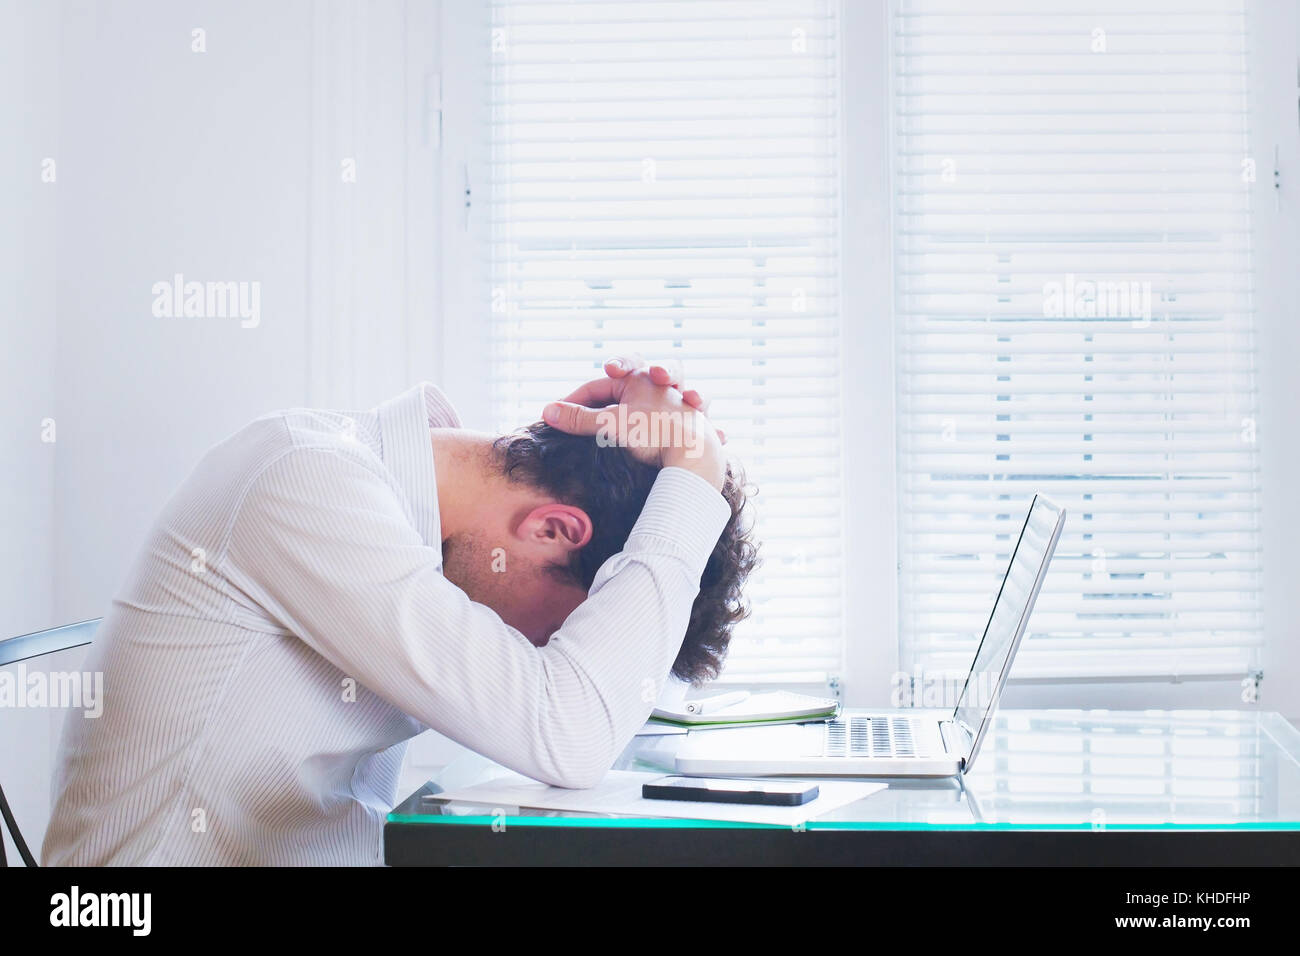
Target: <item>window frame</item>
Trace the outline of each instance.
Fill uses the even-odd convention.
[[[846,615],[843,697],[849,706],[890,707],[895,701],[900,653],[897,623],[899,605],[892,206],[892,108],[890,28],[897,0],[876,4],[843,3],[840,20],[842,73],[841,162],[859,175],[843,176],[841,261],[863,263],[861,268],[841,269],[843,420],[856,431],[843,450],[846,479],[844,580],[868,614]],[[1300,529],[1300,497],[1286,490],[1300,485],[1300,444],[1284,440],[1300,400],[1300,381],[1289,358],[1300,354],[1300,328],[1287,321],[1287,308],[1300,300],[1294,263],[1300,260],[1300,195],[1289,201],[1289,172],[1300,174],[1300,130],[1297,126],[1297,50],[1300,46],[1300,15],[1294,7],[1248,2],[1248,40],[1251,51],[1250,112],[1260,173],[1254,188],[1252,217],[1259,352],[1260,424],[1264,522],[1264,676],[1257,705],[1295,716],[1300,702],[1300,626],[1300,560],[1290,532]],[[488,68],[489,8],[476,0],[442,0],[439,7],[439,74],[432,85],[441,94],[435,113],[442,133],[437,167],[437,234],[434,336],[440,382],[456,400],[467,428],[489,428],[490,349],[486,326],[464,319],[491,296],[485,262],[469,228],[488,209],[474,191],[487,183],[480,112]],[[1010,707],[1238,708],[1251,706],[1237,680],[1017,679],[1013,675],[1003,702]],[[1274,142],[1282,159],[1281,215],[1276,212],[1272,172]]]

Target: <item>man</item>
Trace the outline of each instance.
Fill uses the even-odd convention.
[[[88,667],[104,673],[106,706],[99,720],[70,717],[64,731],[55,806],[42,851],[46,864],[377,864],[384,816],[393,804],[406,740],[430,727],[521,773],[555,785],[582,788],[596,784],[648,715],[670,671],[696,681],[715,675],[734,623],[746,614],[739,588],[755,559],[745,520],[743,482],[730,474],[704,402],[664,367],[613,359],[606,376],[545,409],[546,422],[504,438],[465,431],[439,390],[425,384],[364,414],[294,409],[261,418],[211,450],[163,511],[122,592],[102,624]]]

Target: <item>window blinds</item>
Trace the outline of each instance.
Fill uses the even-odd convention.
[[[841,495],[839,394],[837,17],[834,0],[574,2],[499,2],[492,9],[490,237],[494,414],[501,428],[536,419],[546,401],[600,372],[605,357],[623,352],[683,361],[689,383],[708,394],[733,451],[758,487],[758,531],[765,565],[751,581],[754,617],[739,628],[723,678],[736,681],[824,682],[839,669],[842,653]]]
[[[1256,666],[1260,639],[1260,559],[1249,191],[1257,167],[1248,134],[1243,0],[1105,0],[1088,4],[1058,0],[1007,0],[976,6],[950,0],[898,0],[893,13],[896,302],[902,652],[909,670],[965,670],[1031,495],[1041,490],[1070,513],[1014,673],[1018,676],[1243,674]]]

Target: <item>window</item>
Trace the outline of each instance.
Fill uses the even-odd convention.
[[[545,402],[598,372],[607,355],[629,352],[682,360],[690,383],[709,393],[734,451],[757,487],[764,565],[752,583],[754,616],[738,630],[723,678],[732,681],[823,684],[838,672],[842,657],[842,503],[838,270],[839,100],[837,9],[833,0],[780,0],[754,4],[698,0],[648,3],[504,2],[493,5],[491,32],[490,232],[492,391],[495,422],[502,429],[536,417]]]
[[[1016,667],[1017,676],[1243,675],[1256,667],[1262,634],[1250,188],[1273,161],[1253,155],[1248,128],[1245,16],[1242,0],[1131,0],[1100,4],[1007,0],[982,13],[952,0],[897,0],[893,17],[896,317],[901,649],[905,669],[964,671],[1032,493],[1042,491],[1069,511],[1066,528]]]

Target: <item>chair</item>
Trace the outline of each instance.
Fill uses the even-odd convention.
[[[90,620],[27,634],[0,641],[0,666],[5,666],[29,659],[92,643],[95,632],[102,619],[97,618]],[[0,813],[25,864],[30,867],[37,865],[19,830],[2,788],[0,788]],[[2,838],[0,840],[0,866],[8,866]]]

